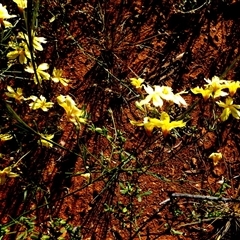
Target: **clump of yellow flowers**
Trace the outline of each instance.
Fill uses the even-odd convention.
[[[239,87],[240,89],[240,83],[239,81],[235,81],[221,80],[219,77],[215,76],[211,79],[213,80],[207,79],[204,80],[208,83],[204,85],[204,88],[200,87],[197,87],[190,90],[195,94],[202,94],[202,95],[205,101],[206,100],[211,97],[215,99],[219,97],[223,97],[228,95],[233,96],[236,92]],[[227,89],[229,90],[229,93],[228,93],[222,90]]]
[[[44,46],[47,42],[46,38],[38,35],[35,25],[34,19],[27,19],[29,15],[25,12],[28,5],[27,0],[12,0],[17,4],[20,15],[23,19],[26,25],[21,29],[26,29],[22,32],[20,32],[16,35],[7,35],[6,39],[10,36],[10,40],[6,46],[7,52],[6,56],[8,60],[8,69],[14,64],[21,64],[24,71],[31,74],[31,78],[35,84],[42,85],[44,80],[50,80],[55,83],[59,83],[65,87],[69,84],[70,80],[64,77],[64,73],[62,69],[54,67],[50,68],[49,64],[45,62],[38,62],[37,51],[44,51]],[[32,95],[27,97],[23,95],[26,94],[26,90],[16,86],[19,83],[13,84],[11,80],[11,84],[7,85],[5,94],[9,102],[14,99],[15,103],[22,104],[26,103],[26,101],[30,101],[28,104],[31,110],[37,110],[39,109],[46,112],[54,106],[54,102],[47,100],[45,96],[39,94],[38,96]],[[58,95],[57,100],[58,104],[66,110],[67,120],[73,123],[78,127],[82,124],[87,124],[87,115],[85,109],[79,109],[73,99],[68,95]],[[2,35],[6,32],[5,29],[14,26],[7,20],[17,17],[17,15],[9,15],[7,8],[0,3],[0,29]],[[39,137],[37,141],[38,144],[44,147],[51,148],[57,143],[53,142],[54,134],[39,133],[34,131]],[[12,170],[16,165],[11,165],[0,170],[0,185],[4,184],[8,179],[20,176]],[[6,141],[10,140],[14,137],[9,133],[1,134],[0,135],[0,146]],[[57,99],[55,95],[47,97],[51,99]],[[30,25],[34,27],[29,31],[28,27]],[[48,70],[53,69],[52,74]],[[38,91],[38,93],[43,93],[43,91]],[[3,156],[0,152],[0,157]],[[42,90],[41,85],[39,89]]]
[[[143,126],[148,136],[151,136],[154,128],[158,128],[162,130],[163,138],[170,134],[171,130],[175,128],[183,128],[186,124],[183,120],[177,121],[171,121],[169,114],[162,110],[166,104],[170,106],[173,104],[177,104],[178,106],[187,107],[187,104],[185,100],[181,95],[181,94],[186,92],[181,92],[174,95],[172,88],[168,86],[160,86],[156,85],[152,87],[146,84],[143,85],[144,80],[140,78],[136,79],[137,78],[131,78],[131,83],[135,88],[139,89],[143,87],[147,95],[144,99],[139,102],[136,102],[136,106],[140,109],[144,110],[143,106],[145,106],[145,110],[147,108],[151,109],[152,107],[161,110],[161,114],[160,118],[154,118],[147,116],[143,118],[143,121],[138,121],[130,120],[130,123],[136,126]]]
[[[235,119],[240,119],[240,105],[234,104],[234,100],[233,98],[235,94],[240,87],[240,82],[238,81],[227,80],[223,80],[216,76],[215,76],[211,79],[213,80],[207,79],[204,80],[208,83],[204,85],[204,88],[200,87],[197,87],[190,90],[195,94],[201,94],[203,97],[205,101],[210,98],[213,98],[216,103],[219,107],[223,108],[223,110],[220,116],[221,121],[226,121],[229,117],[231,114]],[[215,100],[220,98],[221,97],[226,97],[225,102],[221,101],[222,100],[217,101]]]
[[[148,136],[151,135],[154,128],[160,128],[164,137],[171,133],[171,129],[184,127],[186,124],[183,120],[177,121],[171,121],[169,114],[164,110],[170,108],[172,104],[176,104],[181,107],[188,107],[185,99],[180,95],[187,92],[182,92],[174,94],[172,88],[168,86],[161,86],[157,85],[153,86],[153,87],[146,83],[144,83],[144,79],[140,78],[130,78],[131,83],[135,88],[139,90],[144,89],[147,95],[141,100],[136,102],[136,106],[147,114],[142,121],[138,121],[130,120],[130,123],[136,126],[143,126]],[[211,79],[205,79],[206,83],[203,87],[196,87],[191,89],[191,92],[195,94],[201,94],[205,101],[211,97],[217,105],[221,108],[223,108],[223,110],[219,117],[222,121],[226,121],[231,114],[235,119],[240,119],[240,105],[234,103],[234,96],[240,87],[240,81],[224,80],[216,76]],[[156,110],[157,113],[160,109],[160,118],[153,118],[149,116],[147,110],[157,109]],[[225,101],[221,101],[220,98],[224,98],[225,97]]]

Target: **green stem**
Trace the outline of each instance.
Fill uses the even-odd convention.
[[[226,69],[220,77],[221,79],[225,78],[225,77],[227,74],[234,66],[237,62],[238,61],[240,60],[240,55],[236,57],[230,65],[230,66],[226,68]]]
[[[31,58],[31,61],[34,72],[34,74],[38,84],[39,85],[41,86],[40,82],[38,78],[37,70],[34,58],[34,52],[33,43],[32,43],[34,35],[33,35],[35,31],[35,26],[37,17],[37,13],[39,9],[39,1],[35,1],[37,2],[33,5],[33,1],[32,0],[28,0],[27,5],[27,15],[24,10],[23,13],[27,32],[28,40],[28,42],[26,38],[26,40],[29,50]],[[32,11],[32,5],[33,6],[34,10]]]

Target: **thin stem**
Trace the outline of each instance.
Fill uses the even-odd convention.
[[[33,38],[34,37],[36,20],[37,18],[37,14],[39,7],[39,1],[37,0],[35,4],[34,2],[34,6],[33,6],[33,2],[32,0],[28,0],[27,5],[27,13],[26,15],[24,10],[23,12],[24,18],[27,31],[28,41],[26,41],[28,46],[31,58],[31,62],[34,72],[34,74],[38,84],[39,85],[41,86],[40,82],[38,78],[37,70],[34,58]],[[32,12],[32,5],[33,7],[34,8]]]

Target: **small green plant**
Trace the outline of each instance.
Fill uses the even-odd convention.
[[[129,196],[133,196],[137,198],[138,202],[141,202],[142,201],[142,197],[150,195],[153,192],[149,191],[143,192],[142,191],[139,187],[137,187],[133,184],[132,184],[129,182],[128,182],[125,184],[124,184],[121,182],[119,182],[120,189],[120,193],[127,196],[127,195]]]
[[[55,218],[51,220],[50,223],[49,229],[51,233],[49,237],[49,239],[65,240],[67,237],[71,237],[69,238],[75,240],[79,239],[82,239],[81,231],[81,227],[79,226],[74,226],[68,223],[67,222],[66,220],[59,218]]]
[[[19,220],[18,222],[17,220],[17,225],[19,226],[19,230],[17,231],[17,235],[16,239],[18,240],[29,239],[27,238],[33,239],[37,239],[39,235],[39,231],[38,233],[35,229],[35,222],[36,218],[35,217],[31,218],[22,216]]]

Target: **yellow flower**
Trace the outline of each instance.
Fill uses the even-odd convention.
[[[216,166],[222,158],[222,156],[223,158],[222,153],[217,153],[215,152],[213,153],[208,157],[213,160],[213,165]]]
[[[178,121],[174,121],[170,122],[170,117],[166,112],[162,112],[160,119],[161,123],[160,122],[159,127],[161,127],[164,138],[165,137],[169,134],[172,129],[179,127],[184,127],[186,124],[186,122],[181,121],[183,120]]]
[[[87,122],[86,116],[86,112],[84,110],[76,108],[76,104],[72,98],[68,95],[67,96],[59,95],[57,98],[58,104],[65,109],[67,116],[68,120],[76,125],[82,124],[86,124]]]
[[[30,109],[35,110],[39,109],[40,107],[44,112],[45,110],[45,112],[49,110],[49,108],[53,107],[54,103],[52,102],[47,102],[45,97],[41,95],[40,98],[39,98],[35,96],[31,96],[25,100],[31,100],[29,99],[33,100],[33,102],[29,104],[30,108]]]
[[[226,88],[225,83],[228,81],[224,80],[221,80],[219,77],[215,76],[211,78],[213,79],[212,80],[206,79],[205,80],[208,84],[205,85],[206,88],[210,90],[213,98],[216,98],[222,96],[226,96],[229,95],[225,92],[221,90]]]
[[[222,121],[226,121],[231,113],[233,117],[237,119],[240,119],[240,111],[237,109],[240,109],[240,105],[237,105],[233,104],[233,99],[230,97],[228,97],[225,102],[225,103],[221,101],[216,102],[220,107],[224,108],[224,109],[221,115],[220,116],[220,117]]]
[[[144,81],[144,79],[140,78],[130,78],[131,83],[134,87],[138,89],[138,88],[142,88],[142,84]]]
[[[36,37],[35,35],[36,33],[32,31],[31,33],[31,37],[32,45],[34,49],[39,51],[43,51],[43,48],[41,44],[44,43],[44,44],[47,43],[46,38],[42,37]],[[19,32],[18,35],[19,38],[24,39],[29,45],[29,39],[28,35],[21,32]]]
[[[139,104],[141,106],[147,104],[151,101],[152,101],[153,105],[156,107],[162,107],[163,103],[163,101],[159,95],[160,94],[156,91],[154,91],[152,87],[148,85],[149,86],[144,86],[144,88],[147,93],[148,94],[146,98],[140,101]]]
[[[7,27],[12,27],[12,24],[9,22],[3,19],[7,19],[16,17],[16,15],[9,15],[7,10],[5,5],[4,7],[0,2],[0,29],[1,27],[5,28],[3,27],[9,28]]]
[[[47,63],[43,63],[38,66],[36,66],[37,79],[35,75],[34,76],[34,80],[35,84],[38,84],[37,80],[38,78],[40,85],[42,82],[42,80],[48,80],[50,79],[50,75],[46,72],[44,71],[46,70],[50,67],[49,66]],[[26,72],[33,73],[34,75],[34,70],[32,65],[30,62],[29,66],[28,66],[24,69]]]
[[[197,87],[190,90],[195,94],[201,94],[203,97],[205,101],[209,98],[211,97],[212,93],[213,92],[209,89],[204,89],[201,87]]]
[[[62,77],[62,72],[64,72],[60,69],[58,69],[54,68],[53,71],[53,77],[51,79],[55,82],[60,82],[63,86],[67,86],[69,81],[69,80]]]
[[[0,142],[2,142],[10,140],[14,137],[10,136],[12,135],[8,133],[4,134],[0,134]]]
[[[18,177],[19,175],[13,172],[12,173],[12,169],[11,167],[8,167],[4,168],[4,169],[0,171],[0,185],[3,185],[6,181],[7,177],[12,178]]]
[[[12,0],[17,4],[18,8],[23,9],[27,8],[27,0]]]
[[[16,93],[13,88],[11,86],[7,86],[7,90],[9,91],[4,93],[8,96],[8,97],[16,99],[18,102],[23,102],[21,101],[25,99],[23,95],[22,90],[21,88],[17,88],[17,89]]]
[[[38,144],[44,146],[48,148],[50,148],[54,145],[50,142],[46,140],[52,140],[54,138],[54,134],[40,134],[41,136],[40,140],[38,140]]]
[[[7,56],[10,60],[17,59],[15,58],[19,57],[19,62],[22,64],[27,64],[27,58],[30,59],[31,59],[31,56],[26,43],[24,42],[19,43],[21,44],[17,44],[10,41],[9,46],[15,50],[10,52],[7,55]]]
[[[232,98],[236,92],[239,87],[240,89],[240,82],[238,81],[227,81],[224,86],[229,90],[229,94]]]
[[[42,47],[41,43],[47,43],[46,38],[42,37],[36,37],[34,33],[32,41],[33,45],[33,48],[39,51],[43,51],[43,47]]]

